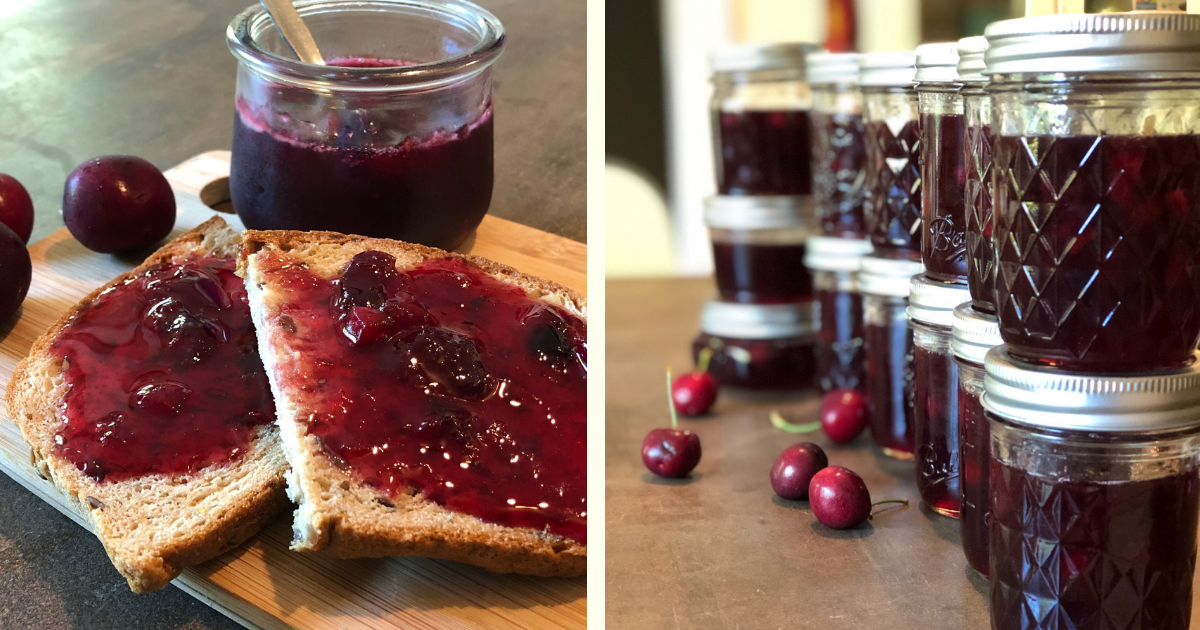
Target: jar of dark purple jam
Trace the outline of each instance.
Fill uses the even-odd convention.
[[[862,259],[872,251],[869,241],[862,239],[851,239],[822,236],[809,238],[804,264],[812,274],[816,298],[820,305],[820,323],[817,347],[817,375],[822,394],[837,389],[865,390],[865,363],[862,297],[858,288],[858,275]]]
[[[920,164],[921,133],[917,94],[915,88],[915,52],[865,53],[860,59],[859,83],[864,95],[864,135],[866,147],[866,202],[864,207],[867,232],[876,251],[883,256],[920,259],[922,233],[922,184]]]
[[[858,85],[859,55],[855,53],[814,53],[807,56],[807,72],[813,95],[812,126],[812,148],[813,192],[822,232],[830,237],[863,238],[867,233],[864,214],[866,162],[863,116],[863,97]]]
[[[967,280],[966,229],[964,190],[966,171],[964,163],[964,115],[957,70],[958,55],[956,42],[924,44],[917,48],[917,69],[916,74],[921,132],[922,227],[922,258],[928,277],[935,281],[965,284]]]
[[[729,196],[717,195],[705,200],[704,218],[709,230],[713,248],[715,275],[720,297],[723,301],[762,304],[810,301],[813,297],[812,277],[803,263],[812,220],[811,198],[804,196]]]
[[[990,424],[991,441],[989,561],[991,627],[997,630],[1124,627],[1186,630],[1190,623],[1200,504],[1200,365],[1138,374],[1104,375],[1033,366],[1017,362],[1001,346],[987,353],[983,405]]]
[[[913,334],[914,405],[916,480],[921,497],[931,510],[941,515],[955,518],[959,516],[961,499],[959,438],[958,371],[951,350],[953,315],[956,306],[969,301],[969,293],[964,285],[938,282],[929,278],[927,272],[913,278],[910,283],[909,305],[907,311]]]
[[[995,314],[995,263],[993,197],[993,179],[991,174],[992,154],[991,98],[985,88],[987,81],[984,58],[988,42],[984,36],[963,38],[958,44],[959,60],[958,69],[963,105],[965,134],[963,163],[965,167],[964,204],[966,219],[966,244],[967,282],[974,308],[983,313]]]
[[[700,334],[693,343],[693,359],[698,362],[700,352],[707,347],[713,350],[708,369],[722,387],[767,392],[796,392],[812,388],[816,377],[817,307],[815,302],[763,305],[708,301],[702,310]]]
[[[1182,366],[1192,361],[1200,326],[1200,117],[1192,115],[1200,94],[1200,15],[1136,11],[1128,14],[1056,15],[998,22],[988,26],[986,59],[996,136],[993,151],[997,311],[1005,343],[1014,358],[1042,365],[1099,373],[1142,371]]]
[[[812,108],[812,95],[805,77],[805,55],[816,50],[816,46],[808,44],[774,44],[776,45],[727,48],[714,54],[711,60],[714,90],[711,106],[718,192],[723,195],[812,195],[810,115]]]
[[[505,47],[505,31],[496,17],[474,4],[458,0],[316,0],[297,7],[324,56],[325,66],[296,61],[264,8],[255,5],[236,17],[227,30],[228,45],[239,60],[229,189],[234,207],[248,228],[323,230],[397,239],[446,248],[458,246],[473,232],[489,209],[493,185],[492,65]]]
[[[990,432],[980,398],[984,390],[984,362],[986,354],[991,348],[1002,344],[995,317],[975,310],[969,303],[955,307],[951,347],[958,370],[959,470],[959,484],[961,492],[960,519],[961,543],[969,565],[984,576],[988,575],[989,538],[988,531],[990,500],[988,477],[990,473]]]
[[[910,461],[914,459],[915,439],[914,407],[913,336],[907,317],[909,282],[912,277],[924,271],[919,261],[871,256],[863,257],[859,280],[859,288],[863,297],[864,321],[864,344],[866,364],[865,384],[870,429],[875,443],[890,457]]]

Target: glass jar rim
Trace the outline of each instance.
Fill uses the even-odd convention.
[[[463,0],[303,0],[295,3],[301,17],[347,9],[375,9],[384,10],[402,8],[423,12],[429,15],[452,18],[479,39],[469,50],[436,61],[391,67],[347,67],[312,64],[281,56],[263,48],[255,38],[268,25],[273,26],[273,20],[261,4],[255,4],[245,9],[232,20],[226,31],[227,44],[234,55],[243,63],[260,73],[272,78],[294,84],[348,91],[385,91],[429,88],[458,81],[482,71],[494,63],[504,49],[507,37],[503,26],[493,14],[476,4]]]

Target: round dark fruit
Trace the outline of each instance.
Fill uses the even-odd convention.
[[[837,443],[847,443],[855,439],[863,430],[867,423],[867,409],[865,399],[861,392],[850,389],[840,389],[831,391],[822,398],[820,417],[821,426],[826,435],[833,441]]]
[[[860,476],[848,469],[840,466],[830,466],[819,471],[812,477],[808,491],[810,505],[814,515],[822,524],[835,529],[849,529],[859,526],[869,517],[871,510],[871,499],[865,483]]]
[[[34,221],[34,210],[32,201],[27,191],[19,181],[8,175],[0,173],[0,223],[10,228],[24,243],[28,243],[31,235]]]
[[[673,382],[671,395],[676,411],[686,416],[698,416],[707,413],[711,408],[717,398],[718,386],[716,379],[709,372],[691,372],[678,377]]]
[[[770,479],[774,492],[782,498],[794,500],[806,500],[809,496],[809,486],[814,474],[828,466],[827,456],[819,446],[810,442],[801,442],[788,447],[777,458],[771,470]]]
[[[147,248],[164,239],[174,227],[176,216],[175,198],[167,180],[157,168],[146,160],[130,156],[104,156],[84,162],[71,173],[64,188],[63,219],[71,234],[86,247],[97,252],[106,253]]]
[[[18,309],[27,295],[31,282],[32,268],[31,259],[23,241],[16,233],[4,224],[0,224],[0,323],[9,319]]]
[[[699,437],[690,431],[685,430],[661,428],[652,430],[642,442],[642,459],[647,468],[656,475],[672,478],[681,478],[687,476],[699,462],[701,457],[701,447]]]

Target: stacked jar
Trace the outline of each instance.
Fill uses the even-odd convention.
[[[982,403],[991,433],[989,558],[992,628],[1127,627],[1188,628],[1200,513],[1200,369],[1194,349],[1200,333],[1200,118],[1194,115],[1200,91],[1200,15],[1161,12],[1041,16],[994,23],[987,28],[986,71],[990,79],[994,195],[995,305],[1004,346],[988,351]]]
[[[863,97],[858,85],[859,55],[854,53],[815,53],[807,56],[807,73],[813,96],[812,135],[813,193],[822,235],[809,239],[805,263],[812,274],[821,316],[820,334],[817,347],[819,384],[822,394],[837,390],[865,390],[865,365],[862,298],[857,284],[862,257],[871,253],[872,247],[867,238],[864,212],[866,156],[863,123]]]
[[[712,242],[719,299],[706,304],[701,319],[701,334],[694,344],[696,359],[705,348],[713,351],[708,369],[721,385],[754,390],[788,391],[810,388],[814,381],[818,322],[812,276],[804,266],[806,245],[813,223],[810,117],[813,96],[805,79],[805,55],[815,47],[802,44],[727,49],[712,58],[714,94],[711,104],[719,194],[706,200],[704,216]]]
[[[915,84],[915,52],[866,53],[860,57],[859,84],[863,93],[863,114],[866,163],[864,213],[866,231],[874,252],[863,259],[859,282],[863,296],[867,402],[872,437],[886,455],[905,460],[914,459],[915,441],[913,382],[913,337],[907,315],[909,281],[924,270],[920,260],[922,218],[921,214],[920,131]]]

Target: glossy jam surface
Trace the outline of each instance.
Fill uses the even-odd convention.
[[[725,241],[713,241],[715,273],[718,288],[722,301],[749,303],[780,303],[802,301],[813,296],[812,276],[803,263],[805,248],[804,243],[790,244],[767,244]]]
[[[866,350],[866,385],[869,415],[869,424],[874,441],[891,457],[913,460],[915,446],[913,354],[914,350],[912,332],[903,321],[893,321],[890,325],[879,325],[868,323],[864,325],[864,339]]]
[[[965,283],[967,279],[966,239],[966,222],[964,196],[966,169],[964,162],[964,117],[958,114],[922,114],[921,119],[922,142],[925,148],[921,167],[923,199],[922,204],[923,217],[922,258],[928,276],[936,281]]]
[[[859,293],[832,289],[817,289],[816,294],[821,306],[821,323],[817,352],[819,383],[822,394],[837,389],[863,390],[865,381],[862,298]]]
[[[959,437],[961,498],[960,518],[961,522],[961,538],[964,554],[970,566],[986,577],[989,573],[988,527],[990,508],[989,482],[990,466],[990,429],[982,407],[979,395],[960,386],[958,396],[960,429]]]
[[[971,125],[966,128],[966,142],[964,146],[966,171],[965,185],[967,281],[974,309],[984,313],[995,314],[995,263],[993,197],[991,168],[992,164],[992,132],[990,126]]]
[[[260,426],[274,421],[274,403],[258,352],[244,284],[234,273],[234,259],[197,256],[152,270],[106,291],[77,313],[63,329],[50,351],[64,361],[65,418],[56,436],[56,452],[94,480],[120,480],[155,473],[187,475],[209,465],[231,462],[244,452]]]
[[[991,528],[991,601],[992,627],[999,630],[1082,628],[1153,628],[1161,630],[1184,630],[1189,627],[1197,543],[1197,513],[1200,508],[1200,477],[1195,469],[1178,475],[1148,480],[1099,482],[1043,478],[993,460],[991,476],[992,515]]]
[[[945,516],[958,517],[961,503],[960,482],[958,383],[958,368],[949,352],[940,352],[915,345],[913,357],[914,383],[914,410],[917,480],[917,486],[922,498],[931,509]]]
[[[693,361],[698,360],[700,350],[711,347],[713,351],[708,370],[722,386],[753,390],[776,391],[797,391],[813,387],[816,375],[815,339],[809,338],[759,339],[739,339],[720,337],[702,333],[693,343]]]
[[[401,273],[389,254],[370,251],[358,254],[333,278],[320,277],[285,254],[265,254],[260,261],[264,277],[281,288],[272,331],[297,358],[280,362],[280,379],[298,395],[308,434],[321,438],[333,461],[367,483],[394,496],[412,489],[449,509],[500,524],[543,530],[586,542],[586,323],[568,312],[529,297],[522,290],[495,280],[476,267],[456,259],[432,259]]]
[[[872,121],[865,124],[867,197],[865,216],[868,234],[878,255],[914,258],[920,255],[922,234],[922,185],[920,165],[920,122],[915,120],[907,123],[895,134],[885,122]]]
[[[995,143],[996,196],[997,294],[1001,335],[1015,359],[1085,371],[1145,371],[1189,362],[1200,331],[1200,160],[1200,136],[1122,136],[1024,137],[1000,136]]]
[[[758,111],[749,110],[738,112],[720,112],[718,116],[720,153],[720,164],[718,168],[718,185],[720,194],[737,195],[807,195],[812,193],[811,146],[809,112],[802,110]]]
[[[824,235],[860,238],[867,236],[864,214],[866,160],[863,123],[861,115],[814,112],[812,116],[813,142],[813,188],[818,215]]]

